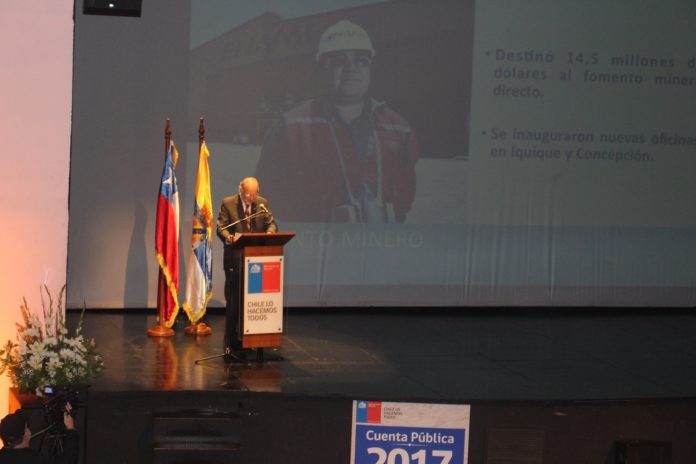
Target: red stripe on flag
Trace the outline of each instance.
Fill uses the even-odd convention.
[[[381,423],[382,411],[382,402],[376,402],[371,401],[368,402],[367,417],[367,423]]]
[[[166,301],[165,316],[168,321],[178,308],[178,303],[177,299],[174,295],[178,294],[179,284],[179,266],[178,247],[177,226],[178,228],[176,213],[172,204],[163,196],[159,195],[158,202],[156,224],[156,251],[159,257],[161,257],[160,265],[167,279],[170,291],[166,294]]]
[[[280,266],[280,262],[264,262],[263,265],[262,292],[265,293],[275,293],[280,292],[280,272],[281,268]]]

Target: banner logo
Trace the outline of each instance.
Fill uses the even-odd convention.
[[[368,401],[359,401],[356,410],[356,422],[363,423],[367,423],[380,424],[382,416],[382,402]]]
[[[250,262],[248,265],[248,276],[247,291],[249,294],[270,293],[276,293],[280,292],[281,274],[281,262]]]

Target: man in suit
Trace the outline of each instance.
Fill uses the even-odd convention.
[[[229,356],[241,350],[240,317],[240,302],[238,298],[241,286],[242,272],[241,251],[233,249],[233,244],[238,240],[242,233],[259,232],[273,233],[277,231],[277,226],[271,213],[267,199],[259,195],[259,184],[257,179],[253,177],[247,177],[240,182],[238,193],[224,198],[221,205],[217,221],[217,234],[224,244],[225,295],[226,303],[225,355]]]

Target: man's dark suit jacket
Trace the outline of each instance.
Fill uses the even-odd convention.
[[[217,221],[217,234],[225,245],[224,258],[224,265],[226,270],[230,269],[233,265],[232,260],[231,246],[227,244],[227,237],[236,233],[257,232],[277,232],[277,226],[271,213],[259,215],[251,220],[251,228],[247,226],[246,221],[243,221],[233,226],[223,230],[222,228],[245,217],[243,209],[243,204],[239,194],[235,194],[224,198],[221,205]],[[270,211],[268,200],[264,197],[258,196],[251,206],[251,214],[259,213],[259,205],[262,204]]]

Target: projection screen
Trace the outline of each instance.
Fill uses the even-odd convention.
[[[205,117],[214,204],[235,192],[241,177],[257,176],[281,229],[298,233],[286,248],[285,295],[287,306],[329,307],[476,306],[693,306],[696,301],[696,187],[692,179],[696,166],[696,48],[696,9],[687,1],[454,0],[332,1],[171,1],[144,1],[142,18],[87,17],[76,11],[75,79],[70,208],[69,305],[95,307],[154,307],[157,269],[153,251],[156,193],[162,168],[164,119],[173,118],[174,138],[182,154],[177,170],[181,208],[182,283],[189,246],[198,150],[198,120]],[[356,74],[339,84],[364,89],[361,98],[339,100],[332,79],[338,69],[355,68]],[[222,243],[214,243],[214,306],[223,306]],[[336,44],[351,44],[369,55],[362,60],[334,61]]]

